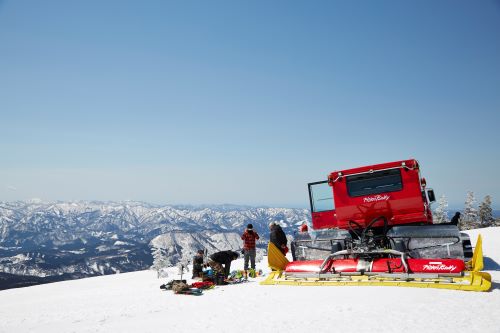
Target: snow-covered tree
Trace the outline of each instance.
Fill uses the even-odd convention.
[[[157,278],[164,277],[166,273],[164,269],[168,267],[168,262],[166,252],[164,249],[159,247],[153,246],[152,249],[153,263],[152,268],[156,270],[157,272]]]
[[[189,272],[189,268],[187,263],[186,261],[182,261],[177,263],[178,273],[181,277],[182,279],[182,275],[186,272]]]
[[[188,250],[188,251],[183,252],[177,265],[178,271],[178,273],[182,276],[183,273],[185,272],[189,272],[190,270],[189,265],[191,261],[191,259],[194,255],[193,252]]]
[[[478,224],[478,211],[476,207],[476,200],[473,192],[468,190],[464,206],[464,211],[461,217],[459,224],[461,230],[465,230],[475,228]]]
[[[479,217],[481,224],[481,226],[490,226],[494,220],[492,212],[491,203],[491,197],[488,195],[486,195],[483,201],[479,206]]]
[[[443,195],[438,199],[437,203],[438,205],[434,211],[434,219],[435,223],[444,223],[448,222],[448,209],[447,211],[448,206],[448,202],[445,195]]]

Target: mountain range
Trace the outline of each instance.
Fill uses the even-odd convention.
[[[238,250],[242,244],[239,236],[249,222],[263,238],[257,246],[263,248],[268,237],[268,224],[272,221],[279,222],[287,234],[293,234],[301,223],[310,219],[309,210],[302,209],[255,207],[231,205],[193,206],[164,206],[138,202],[98,202],[94,201],[64,202],[0,202],[0,289],[85,277],[146,269],[154,263],[151,253],[153,247],[165,249],[168,264],[172,265],[191,256],[198,249],[206,249],[209,253],[229,249]]]

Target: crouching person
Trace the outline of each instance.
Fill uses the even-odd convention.
[[[228,250],[229,251],[222,251],[212,254],[208,259],[208,263],[214,272],[214,276],[216,277],[216,284],[223,284],[218,281],[217,277],[221,276],[222,280],[228,277],[230,270],[231,262],[239,257],[239,254],[236,252]]]

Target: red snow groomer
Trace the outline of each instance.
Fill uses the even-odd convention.
[[[491,287],[491,276],[483,271],[483,261],[480,235],[473,254],[468,235],[460,232],[457,226],[449,223],[433,224],[430,203],[436,200],[432,189],[426,189],[426,180],[420,176],[420,168],[417,160],[411,159],[332,172],[326,180],[308,184],[312,217],[312,229],[296,235],[291,245],[293,261],[289,262],[279,249],[270,243],[268,249],[268,262],[273,271],[262,284],[315,285],[371,285],[404,286],[486,291]]]

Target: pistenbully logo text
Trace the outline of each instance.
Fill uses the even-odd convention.
[[[456,266],[451,264],[449,265],[444,264],[441,262],[429,262],[429,264],[425,264],[423,265],[423,269],[427,271],[453,271],[458,267]]]
[[[377,195],[369,197],[366,197],[363,199],[364,203],[376,202],[381,201],[386,201],[390,199],[390,196],[386,194],[384,195]]]

